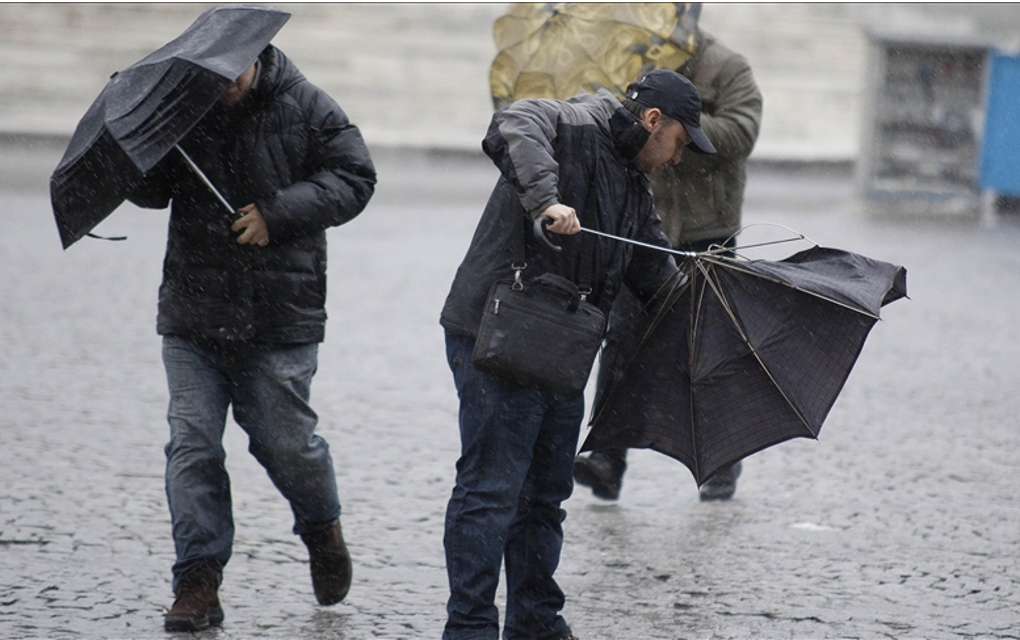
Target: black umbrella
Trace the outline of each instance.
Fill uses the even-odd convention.
[[[797,437],[817,438],[824,420],[845,383],[882,306],[906,296],[906,269],[837,249],[814,247],[781,261],[741,260],[705,253],[685,261],[674,279],[633,321],[614,346],[612,358],[602,361],[610,375],[601,375],[590,430],[581,451],[609,448],[650,448],[675,458],[690,468],[699,487],[718,470],[767,447]]]
[[[184,33],[147,57],[114,75],[80,121],[65,153],[50,179],[51,202],[63,245],[65,249],[90,231],[122,203],[132,188],[179,142],[215,103],[226,88],[249,67],[287,20],[291,14],[270,8],[235,5],[211,9],[202,14]]]

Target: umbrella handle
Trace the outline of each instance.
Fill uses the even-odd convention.
[[[556,252],[561,252],[563,248],[551,242],[551,241],[545,233],[544,228],[553,221],[551,218],[544,216],[538,216],[534,221],[533,229],[535,236],[547,245],[551,249]]]

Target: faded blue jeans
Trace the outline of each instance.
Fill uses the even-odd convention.
[[[200,341],[176,336],[163,337],[163,355],[170,395],[168,418],[171,438],[166,446],[166,487],[177,559],[173,567],[175,589],[182,575],[204,563],[221,572],[230,558],[234,532],[230,486],[222,443],[228,408],[232,406],[234,419],[249,436],[249,452],[260,462],[279,491],[289,502],[295,519],[294,534],[324,530],[340,517],[340,508],[332,462],[327,443],[314,433],[318,417],[309,405],[310,384],[317,367],[317,343],[270,349],[244,343]]]
[[[561,502],[569,497],[573,489],[572,466],[584,410],[584,397],[565,398],[503,382],[476,369],[471,362],[473,339],[446,334],[447,354],[460,401],[461,456],[457,463],[456,483],[447,509],[444,542],[450,591],[443,640],[496,640],[499,636],[499,613],[494,601],[502,564],[505,560],[507,596],[504,630],[505,640],[545,640],[570,636],[570,628],[560,615],[565,597],[552,576],[559,562],[563,539]]]

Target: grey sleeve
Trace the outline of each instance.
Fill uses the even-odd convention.
[[[559,164],[555,158],[553,145],[563,108],[562,103],[551,100],[520,100],[494,116],[500,134],[506,142],[507,156],[517,183],[522,204],[527,212],[534,218],[546,208],[559,202],[558,181]]]

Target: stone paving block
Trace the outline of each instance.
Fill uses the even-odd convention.
[[[783,223],[820,243],[907,265],[911,298],[886,307],[817,442],[791,441],[748,458],[734,501],[700,504],[689,471],[655,452],[633,451],[619,502],[602,502],[580,488],[567,503],[566,542],[558,580],[567,594],[566,617],[584,640],[708,638],[1007,638],[1020,626],[1020,568],[1015,531],[1020,512],[1017,428],[1020,346],[1015,339],[1020,271],[1020,224],[1007,218],[989,229],[973,221],[890,216],[859,201],[848,173],[784,172],[754,166],[749,179],[745,223]],[[0,235],[0,576],[0,638],[163,638],[162,613],[171,601],[169,568],[174,559],[162,481],[166,394],[154,324],[167,214],[123,207],[99,231],[128,237],[124,243],[87,240],[61,251],[44,186],[60,150],[0,148],[0,166],[21,166],[27,183],[0,189],[5,232]],[[379,193],[362,217],[330,233],[329,324],[311,399],[334,455],[347,535],[355,561],[353,589],[346,603],[327,609],[314,604],[304,548],[290,532],[290,512],[231,422],[225,440],[235,497],[236,545],[221,592],[227,621],[203,638],[433,639],[441,634],[447,592],[442,545],[443,516],[458,450],[455,395],[445,362],[438,312],[496,174],[481,157],[378,151]],[[782,257],[796,249],[780,245],[751,257]],[[745,242],[777,230],[756,226],[743,234]]]

